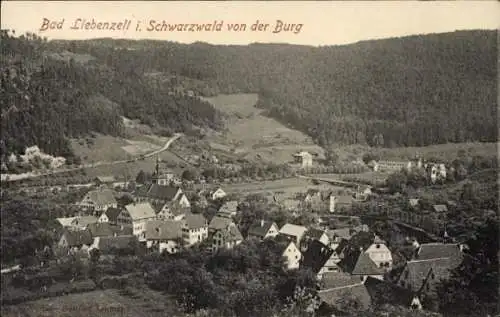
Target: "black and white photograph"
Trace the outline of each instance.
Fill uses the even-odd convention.
[[[499,317],[499,171],[498,82],[500,2],[488,1],[5,1],[1,2],[0,61],[0,115],[1,317]]]

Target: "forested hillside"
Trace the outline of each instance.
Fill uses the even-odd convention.
[[[254,44],[247,46],[218,46],[201,43],[187,45],[169,42],[101,39],[75,42],[53,42],[58,46],[93,55],[114,67],[127,67],[138,73],[164,72],[175,76],[193,78],[204,82],[194,87],[200,94],[211,95],[218,93],[260,92],[259,106],[268,109],[270,115],[288,123],[314,137],[321,145],[363,143],[382,146],[418,146],[450,142],[483,141],[497,141],[496,121],[497,71],[496,62],[497,50],[496,31],[461,31],[452,33],[427,35],[361,42],[352,45],[315,47],[274,44]]]
[[[196,127],[208,127],[216,129],[222,126],[219,115],[211,105],[195,97],[191,97],[184,94],[169,94],[169,87],[159,87],[148,84],[143,75],[129,68],[106,65],[91,55],[80,55],[57,49],[50,42],[31,34],[18,37],[6,31],[2,31],[0,64],[1,74],[0,96],[1,112],[1,152],[4,159],[6,154],[23,153],[26,147],[36,145],[49,154],[71,157],[72,153],[67,138],[85,135],[91,132],[98,132],[110,135],[120,135],[123,131],[123,116],[133,119],[138,119],[165,134],[172,132],[186,132]]]

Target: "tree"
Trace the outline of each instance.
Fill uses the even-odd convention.
[[[330,165],[335,165],[338,163],[339,157],[335,150],[331,149],[330,149],[325,152],[325,159],[327,164]]]
[[[198,176],[196,172],[196,171],[189,169],[185,169],[187,170],[184,170],[181,176],[182,179],[188,181],[192,181],[196,180]]]
[[[140,170],[137,175],[136,178],[136,182],[139,184],[145,184],[147,180],[146,173],[142,170]]]
[[[397,172],[392,174],[387,178],[387,185],[389,188],[391,192],[402,192],[406,188],[407,180],[408,182],[407,176],[405,173],[401,172]]]

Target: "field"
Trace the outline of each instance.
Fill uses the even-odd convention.
[[[304,150],[318,153],[322,157],[324,154],[322,148],[314,144],[311,138],[301,132],[287,127],[275,120],[262,115],[262,110],[254,107],[259,97],[255,94],[236,94],[232,95],[221,95],[205,99],[226,115],[226,122],[227,131],[220,133],[212,133],[208,138],[211,146],[215,149],[229,151],[251,161],[259,161],[280,163],[284,163],[294,160],[292,156],[296,151]]]
[[[309,189],[331,190],[336,191],[345,189],[345,188],[336,186],[326,185],[328,184],[313,185],[310,180],[299,178],[288,178],[280,180],[267,181],[239,184],[234,184],[224,185],[223,188],[227,193],[236,194],[262,194],[270,197],[273,193],[281,194],[285,197],[291,197],[297,193],[303,193]]]
[[[88,317],[92,316],[107,317],[162,317],[166,316],[177,317],[185,316],[185,314],[179,311],[175,302],[171,299],[159,293],[150,290],[142,291],[137,291],[132,295],[126,295],[117,290],[100,290],[86,293],[76,294],[38,300],[17,305],[7,306],[2,306],[1,311],[1,316],[6,317],[16,317],[20,316],[27,317]]]

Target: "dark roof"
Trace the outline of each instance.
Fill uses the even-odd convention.
[[[182,237],[182,223],[178,221],[171,221],[154,220],[146,222],[146,226],[145,235],[146,240],[174,240],[178,238]]]
[[[155,184],[151,184],[149,188],[146,189],[148,190],[140,190],[136,192],[136,195],[158,200],[169,201],[173,200],[175,196],[180,188],[175,186],[161,185]]]
[[[334,251],[330,248],[317,240],[313,240],[309,245],[309,246],[303,256],[302,266],[310,268],[314,273],[318,273],[321,269],[326,263],[333,253]]]
[[[105,214],[110,222],[116,222],[118,217],[118,216],[122,210],[123,209],[119,208],[109,207],[105,212]]]
[[[415,256],[415,259],[422,260],[432,259],[439,258],[456,257],[460,257],[461,253],[460,249],[458,245],[459,244],[430,243],[426,244],[421,244],[417,253]]]
[[[131,235],[133,231],[131,227],[125,226],[124,227],[110,224],[111,223],[92,223],[94,224],[90,224],[86,227],[91,231],[92,237],[115,236],[115,235],[119,236],[124,235]]]
[[[323,234],[326,234],[325,231],[319,229],[313,228],[309,228],[306,232],[304,237],[307,239],[320,239]]]
[[[218,215],[214,216],[210,222],[209,227],[210,229],[217,230],[226,228],[229,225],[233,223],[233,220],[229,218],[217,216]]]
[[[130,247],[136,240],[137,242],[137,237],[133,235],[123,235],[125,236],[107,237],[100,237],[97,245],[99,249],[102,253],[106,253],[111,251],[114,249],[125,249]]]
[[[253,222],[248,231],[248,235],[263,238],[267,233],[274,223],[277,229],[278,229],[275,223],[271,221],[265,221],[257,220]]]
[[[63,234],[66,238],[69,247],[71,247],[83,245],[90,245],[93,243],[93,239],[90,230],[86,229],[84,230],[65,230]]]
[[[400,280],[404,279],[410,284],[405,286],[410,287],[412,291],[419,292],[427,279],[430,273],[434,273],[435,277],[435,281],[439,281],[442,277],[444,279],[448,277],[451,269],[455,268],[457,264],[453,259],[449,258],[441,258],[437,259],[421,260],[408,261],[405,268],[400,276]],[[408,276],[406,278],[406,272],[408,272]]]
[[[325,303],[329,305],[334,307],[339,305],[341,301],[347,298],[353,299],[357,300],[360,304],[363,311],[369,308],[371,304],[371,298],[369,293],[367,289],[363,283],[358,283],[356,284],[333,288],[326,290],[320,290],[318,293],[319,298]]]
[[[367,277],[364,284],[368,291],[370,295],[373,304],[376,305],[385,305],[383,304],[400,305],[406,307],[410,306],[412,302],[414,295],[412,291],[401,287],[396,284],[370,277]]]
[[[223,229],[220,229],[216,232],[220,232],[224,238],[225,243],[226,242],[234,242],[243,240],[243,236],[239,230],[236,226],[232,225]]]
[[[353,276],[349,274],[342,272],[325,272],[322,277],[321,282],[321,289],[329,289],[338,287],[342,287],[359,283],[360,282],[359,277]]]
[[[352,270],[351,274],[356,275],[380,275],[384,273],[383,269],[378,267],[377,266],[371,259],[367,253],[361,252],[356,263],[353,270]]]
[[[193,229],[201,228],[204,227],[208,226],[206,218],[201,214],[196,214],[189,212],[187,213],[186,213],[184,221],[188,228]]]

